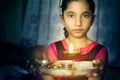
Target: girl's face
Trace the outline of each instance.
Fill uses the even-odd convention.
[[[93,15],[88,6],[85,0],[80,0],[78,1],[73,1],[69,3],[66,10],[64,11],[63,16],[61,19],[62,24],[64,25],[66,29],[69,34],[69,36],[75,37],[78,38],[82,37],[87,36],[87,33],[93,21]]]

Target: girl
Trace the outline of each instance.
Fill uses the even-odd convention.
[[[93,61],[93,63],[98,65],[103,64],[103,65],[105,69],[108,61],[108,55],[107,50],[104,46],[99,44],[98,42],[94,41],[87,37],[87,33],[89,30],[93,22],[94,18],[95,5],[93,0],[63,0],[61,5],[60,6],[60,7],[62,11],[60,15],[60,20],[64,27],[65,33],[65,39],[63,39],[61,40],[50,44],[47,49],[46,55],[49,60],[80,60],[89,61]],[[96,73],[91,74],[88,76],[87,77],[85,76],[77,78],[69,79],[64,79],[67,80],[103,80],[104,76],[104,73],[100,74],[98,72],[94,72]],[[70,43],[72,43],[75,50],[79,50],[81,53],[77,56],[73,58],[74,57],[69,57],[60,51],[67,50]],[[47,76],[43,76],[43,79],[48,80],[53,79],[52,77]],[[53,80],[64,80],[63,78],[57,77]],[[98,66],[97,66],[98,68],[100,67]],[[105,73],[105,70],[104,71]]]

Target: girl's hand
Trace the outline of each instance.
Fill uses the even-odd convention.
[[[93,77],[100,77],[101,73],[102,74],[104,67],[103,61],[99,59],[94,60],[92,61],[93,65],[96,69],[91,72],[91,73],[86,76],[91,77],[89,76]]]

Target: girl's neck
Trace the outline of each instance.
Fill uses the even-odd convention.
[[[65,39],[67,40],[66,41],[68,45],[71,43],[72,43],[74,48],[77,48],[84,47],[91,43],[93,41],[91,40],[87,37],[81,38],[77,38],[69,37]]]

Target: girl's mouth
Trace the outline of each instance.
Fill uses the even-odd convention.
[[[75,33],[79,33],[83,31],[83,29],[74,29],[71,31],[77,32]]]

